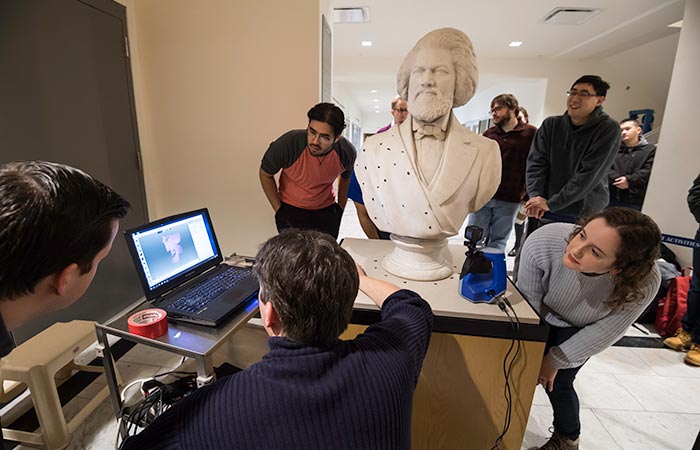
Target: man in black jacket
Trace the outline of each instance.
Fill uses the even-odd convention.
[[[642,134],[642,129],[637,119],[627,118],[620,123],[622,142],[611,169],[608,174],[610,193],[610,206],[624,206],[641,211],[656,151],[656,145],[648,143],[646,139]]]
[[[696,366],[700,366],[700,247],[693,247],[693,271],[689,290],[687,296],[687,310],[681,321],[681,328],[678,329],[675,335],[664,340],[664,345],[678,351],[688,350],[683,360],[688,364]],[[700,175],[698,175],[689,191],[687,199],[689,209],[700,226]],[[696,244],[700,241],[700,228],[698,228],[695,238]]]
[[[606,177],[620,143],[620,132],[618,123],[603,112],[602,106],[610,85],[597,75],[585,75],[576,80],[567,93],[567,110],[563,115],[546,118],[537,132],[528,157],[526,175],[527,192],[530,198],[526,205],[528,216],[539,219],[544,218],[544,222],[560,221],[575,222],[581,216],[603,209],[609,202],[608,184]]]
[[[610,85],[596,75],[584,75],[575,81],[567,93],[567,110],[563,115],[546,117],[536,134],[528,156],[526,168],[526,188],[529,199],[525,204],[526,212],[529,217],[523,241],[541,225],[554,222],[576,223],[580,217],[599,211],[609,204],[607,173],[612,164],[621,139],[619,125],[601,109]],[[519,263],[519,253],[517,253],[512,277],[516,282]]]

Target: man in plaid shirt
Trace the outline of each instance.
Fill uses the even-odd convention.
[[[526,198],[525,183],[525,174],[527,158],[531,144],[537,130],[534,126],[522,122],[518,117],[519,105],[517,99],[511,94],[500,94],[493,99],[490,105],[492,118],[494,125],[484,132],[484,136],[494,140],[499,144],[502,161],[501,182],[497,191],[489,202],[479,210],[469,215],[468,220],[468,225],[477,225],[483,229],[486,246],[503,251],[513,226],[514,220],[520,204]]]

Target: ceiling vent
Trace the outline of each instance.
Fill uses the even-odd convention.
[[[364,23],[369,22],[369,7],[341,7],[339,8],[334,8],[333,13],[334,23]]]
[[[551,11],[543,18],[543,22],[547,24],[562,25],[579,25],[602,11],[602,9],[590,8],[568,7],[557,7]]]

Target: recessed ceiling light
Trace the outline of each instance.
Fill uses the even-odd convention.
[[[372,41],[362,41],[361,44],[364,47],[372,47],[373,43]]]
[[[678,21],[673,23],[667,26],[670,27],[681,28],[682,26],[682,20],[680,20]]]
[[[518,47],[522,45],[522,41],[513,41],[508,45],[511,47]]]
[[[374,105],[375,110],[376,109],[379,109],[379,105]]]
[[[379,113],[381,111],[377,110],[376,109],[375,113]]]
[[[378,102],[379,100],[375,98],[374,100],[373,98],[373,102]]]
[[[373,93],[377,93],[377,90],[375,89],[373,89],[369,92]]]

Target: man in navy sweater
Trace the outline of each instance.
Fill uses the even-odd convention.
[[[140,434],[126,441],[125,449],[259,449],[272,450],[305,449],[410,449],[412,398],[429,342],[433,316],[429,305],[415,293],[381,280],[370,278],[330,236],[314,231],[287,230],[266,242],[257,255],[256,270],[260,283],[260,309],[263,325],[270,336],[269,351],[258,364],[197,391],[166,412]],[[370,326],[353,340],[343,341],[338,338],[348,325],[358,287],[381,308],[381,321]]]

